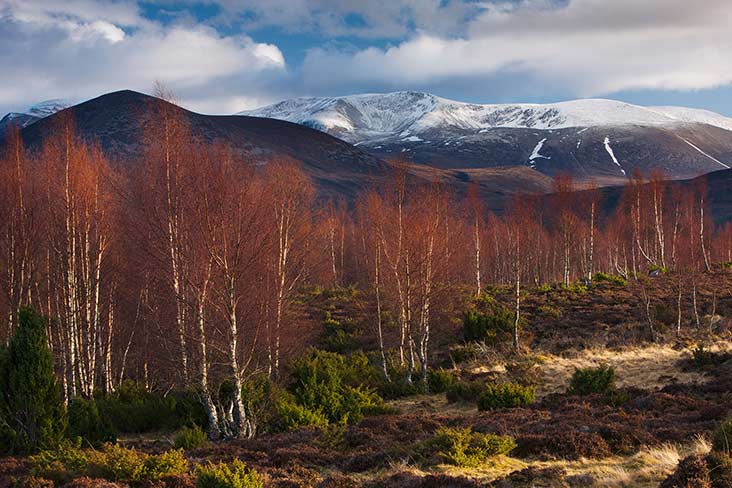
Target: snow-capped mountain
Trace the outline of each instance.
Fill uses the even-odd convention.
[[[73,101],[66,99],[52,99],[35,104],[23,112],[11,112],[5,115],[0,121],[0,137],[1,139],[10,124],[23,128],[39,120],[74,105]]]
[[[643,107],[617,101],[600,99],[579,100],[550,104],[475,104],[452,101],[429,94],[416,92],[398,92],[383,94],[369,94],[327,98],[298,98],[238,114],[281,119],[316,127],[324,131],[340,133],[344,139],[354,142],[369,140],[380,134],[388,136],[398,133],[418,134],[433,129],[487,129],[496,128],[561,129],[574,127],[617,126],[674,126],[687,123],[703,123],[732,131],[732,119],[709,111],[676,107]]]
[[[36,104],[30,107],[25,113],[39,118],[43,118],[67,108],[75,104],[74,100],[66,99],[51,99]]]
[[[709,111],[677,107],[644,107],[611,100],[595,99],[579,100],[550,104],[495,104],[487,105],[456,102],[418,91],[319,98],[298,98],[238,114],[279,119],[309,126],[336,136],[379,155],[407,157],[417,162],[448,168],[526,165],[548,175],[567,170],[581,177],[626,177],[636,168],[643,170],[661,169],[673,177],[688,177],[732,166],[732,119]]]

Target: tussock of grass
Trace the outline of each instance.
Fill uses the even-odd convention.
[[[537,396],[542,397],[552,393],[565,392],[575,368],[597,367],[601,364],[607,364],[615,368],[618,387],[635,387],[649,389],[665,386],[672,376],[679,383],[705,382],[707,378],[699,371],[685,371],[680,368],[680,362],[691,357],[689,350],[676,350],[670,345],[651,345],[646,347],[631,348],[618,351],[603,349],[598,350],[594,349],[584,351],[573,357],[545,356],[542,366],[545,382],[537,389]],[[732,342],[723,342],[715,345],[714,350],[726,350],[732,348]]]
[[[463,476],[480,479],[489,479],[491,480],[500,478],[512,472],[526,468],[529,464],[521,460],[507,456],[497,456],[480,466],[468,468],[461,468],[446,464],[438,466],[438,470],[443,473],[452,476]]]

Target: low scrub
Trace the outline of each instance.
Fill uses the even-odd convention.
[[[709,350],[702,344],[695,347],[692,351],[693,362],[695,366],[701,367],[714,365],[715,361],[715,354]]]
[[[471,310],[466,313],[463,320],[463,333],[465,341],[470,342],[481,342],[491,346],[495,346],[501,343],[511,340],[515,319],[515,315],[507,308],[495,303],[489,303],[488,311]]]
[[[445,393],[455,382],[455,377],[452,371],[441,369],[432,369],[428,371],[427,381],[428,379],[428,388],[430,393]]]
[[[538,307],[537,312],[543,316],[549,318],[553,319],[557,319],[561,318],[563,314],[561,309],[558,308],[558,307],[547,304],[545,304]]]
[[[185,427],[179,431],[175,438],[174,443],[176,449],[181,449],[188,450],[208,446],[208,436],[206,432],[198,426],[195,426],[190,428]]]
[[[661,483],[660,488],[724,488],[732,486],[732,460],[728,454],[713,452],[705,456],[694,454],[680,461],[676,470]]]
[[[100,416],[104,421],[109,423],[116,433],[142,433],[163,430],[177,430],[184,426],[197,425],[205,428],[208,422],[205,412],[201,403],[192,392],[172,392],[166,395],[162,395],[148,390],[141,384],[129,381],[123,383],[113,394],[93,398]]]
[[[587,395],[595,393],[607,393],[615,388],[615,369],[607,365],[601,365],[598,367],[589,367],[576,369],[570,381],[568,393],[572,395]]]
[[[96,401],[92,399],[85,399],[77,396],[68,406],[68,429],[67,433],[70,438],[80,438],[86,443],[93,446],[98,446],[104,443],[116,441],[116,432],[110,420],[100,415],[99,409]]]
[[[111,444],[105,444],[100,451],[84,451],[77,445],[67,444],[56,450],[43,452],[31,458],[32,468],[32,475],[52,480],[57,484],[63,484],[73,479],[86,476],[94,478],[100,478],[115,482],[134,483],[158,480],[169,476],[180,475],[187,471],[188,465],[181,450],[173,450],[153,455]]]
[[[452,360],[455,364],[459,364],[475,359],[479,356],[480,352],[479,348],[476,344],[471,343],[455,347],[450,350],[450,356]]]
[[[449,403],[456,403],[460,402],[467,403],[476,403],[478,398],[484,390],[485,383],[478,381],[461,381],[453,384],[446,391],[446,398]]]
[[[364,353],[355,353],[348,356],[326,351],[314,350],[292,362],[292,372],[293,382],[288,393],[281,395],[276,404],[277,415],[273,425],[276,430],[290,430],[303,426],[313,426],[320,427],[333,423],[339,424],[359,421],[364,415],[388,413],[389,409],[384,405],[383,400],[372,388],[365,386],[369,381],[374,382],[374,370]]]
[[[242,461],[236,459],[229,464],[224,463],[216,464],[210,463],[197,467],[196,471],[197,477],[197,488],[264,488],[264,482],[262,478],[256,470],[250,468]]]
[[[357,334],[358,330],[355,323],[351,319],[337,320],[333,318],[329,311],[326,314],[323,324],[325,331],[325,336],[323,340],[323,348],[328,351],[343,354],[351,353],[357,350],[359,346]]]
[[[416,395],[424,392],[424,385],[415,380],[412,373],[411,381],[408,369],[404,367],[392,366],[389,369],[390,382],[383,379],[383,374],[377,385],[377,390],[382,397],[386,399],[396,399]]]
[[[595,282],[600,283],[605,283],[617,285],[622,286],[627,286],[627,280],[621,276],[617,275],[610,274],[602,272],[598,272],[594,278]]]
[[[473,432],[470,428],[460,429],[440,428],[435,434],[434,438],[426,442],[423,447],[435,453],[446,463],[461,467],[478,467],[483,465],[493,457],[507,454],[517,446],[511,437]]]
[[[80,448],[80,440],[75,444],[68,442],[61,444],[57,449],[45,451],[31,457],[31,474],[34,476],[51,480],[57,485],[63,484],[75,478],[87,475],[90,465],[90,457],[88,452]]]
[[[300,404],[296,400],[293,395],[288,393],[280,396],[275,404],[275,415],[271,423],[271,430],[275,431],[284,432],[294,430],[303,427],[325,427],[329,424],[329,420],[319,411]]]
[[[477,399],[478,410],[483,411],[524,406],[532,404],[535,399],[535,389],[514,383],[505,383],[501,384],[487,384]]]

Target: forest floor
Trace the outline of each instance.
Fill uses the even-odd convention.
[[[637,284],[602,284],[584,293],[555,287],[550,291],[529,291],[524,299],[522,340],[526,345],[519,356],[500,348],[483,348],[472,358],[455,365],[449,351],[463,346],[455,318],[463,309],[443,304],[452,315],[441,318],[445,325],[433,339],[434,362],[463,380],[514,381],[536,387],[536,401],[530,406],[479,412],[475,403],[448,403],[445,394],[417,395],[388,402],[399,413],[367,417],[352,425],[261,435],[251,440],[221,442],[185,452],[191,462],[242,460],[265,476],[265,488],[413,488],[534,487],[555,488],[578,487],[657,487],[687,454],[709,452],[711,431],[732,412],[732,273],[717,274],[698,284],[699,326],[695,326],[688,292],[683,295],[684,325],[680,339],[674,333],[676,293],[672,280],[663,278],[646,284],[660,340],[650,343],[645,310]],[[517,447],[507,455],[497,457],[478,468],[459,468],[416,453],[442,427],[468,428],[481,433],[493,433],[514,437]],[[617,389],[610,394],[571,395],[566,392],[575,368],[606,364],[615,368]],[[172,448],[173,433],[120,438],[121,443],[153,453]],[[353,311],[315,294],[305,305],[318,313],[328,309],[328,317],[368,316],[368,309]],[[28,458],[0,458],[0,488],[11,485],[6,481],[28,471]],[[511,303],[511,289],[492,290],[497,302]],[[710,356],[700,363],[693,353],[701,343]],[[173,484],[157,483],[168,488],[187,488],[191,480],[179,480]],[[371,348],[365,335],[364,349]],[[67,487],[91,488],[82,484]]]
[[[194,462],[242,459],[265,474],[271,487],[371,488],[382,487],[430,488],[445,487],[655,487],[675,469],[679,461],[691,453],[705,453],[710,450],[709,433],[732,409],[732,341],[720,340],[706,347],[715,353],[716,363],[703,366],[695,365],[690,347],[652,344],[615,350],[593,349],[567,355],[539,354],[518,359],[524,367],[519,369],[537,385],[537,402],[527,407],[479,412],[474,404],[448,403],[444,394],[414,396],[389,402],[400,411],[396,415],[369,417],[353,425],[322,430],[306,429],[283,434],[265,435],[251,441],[226,442],[186,453]],[[519,446],[507,456],[499,456],[478,468],[461,468],[437,462],[425,463],[414,456],[415,447],[433,436],[440,427],[469,427],[478,432],[493,432],[514,437]],[[607,363],[617,370],[618,395],[611,397],[601,394],[578,397],[565,393],[574,368]],[[499,378],[514,370],[515,357],[507,356],[502,362],[492,353],[489,364],[479,357],[461,366],[461,374]],[[130,443],[153,450],[163,448],[166,442],[134,439]]]

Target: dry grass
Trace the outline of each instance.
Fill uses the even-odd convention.
[[[528,467],[545,468],[561,468],[570,476],[587,480],[588,486],[616,488],[644,488],[657,487],[659,483],[675,470],[679,461],[691,453],[706,453],[711,449],[707,440],[699,438],[687,445],[679,445],[667,444],[643,449],[635,455],[625,457],[615,456],[602,459],[582,459],[575,461],[558,460],[554,461],[526,461],[504,456],[496,457],[484,466],[477,468],[463,468],[447,465],[439,465],[428,471],[406,462],[394,463],[387,469],[359,476],[360,480],[373,479],[384,479],[393,474],[406,472],[418,476],[439,473],[455,477],[463,476],[483,481],[490,481],[502,478],[513,472],[522,470]]]
[[[396,407],[402,414],[437,414],[464,415],[475,414],[477,408],[475,404],[459,403],[448,403],[444,394],[437,395],[420,395],[398,399],[388,402],[390,406]]]
[[[615,367],[618,387],[635,387],[647,389],[654,389],[672,383],[687,383],[704,382],[707,378],[699,371],[683,371],[680,367],[680,362],[691,357],[691,352],[687,349],[677,350],[669,345],[651,345],[645,347],[631,348],[618,351],[604,349],[596,350],[586,350],[571,358],[550,355],[542,356],[543,362],[541,367],[545,382],[537,390],[539,396],[566,391],[570,379],[575,369],[606,364]],[[715,344],[709,350],[724,351],[732,349],[732,343],[726,341]]]
[[[448,465],[440,465],[435,468],[440,472],[452,476],[464,476],[478,479],[493,480],[506,476],[512,472],[522,470],[532,464],[524,461],[506,456],[497,456],[484,465],[476,468],[464,468]]]
[[[636,454],[626,457],[615,456],[599,460],[590,460],[584,459],[572,462],[565,462],[547,463],[551,465],[558,465],[565,469],[569,475],[587,475],[595,480],[596,486],[624,488],[629,487],[657,487],[659,483],[675,470],[680,460],[692,453],[707,453],[710,449],[709,442],[700,437],[688,445],[681,446],[670,444],[644,448]]]
[[[585,350],[571,357],[543,354],[535,357],[542,381],[537,387],[537,397],[541,398],[549,394],[566,392],[575,368],[594,367],[604,363],[616,368],[617,387],[634,387],[652,390],[674,383],[688,384],[705,382],[709,378],[701,371],[685,370],[681,368],[682,361],[692,357],[691,349],[675,349],[670,345],[652,345],[644,347],[637,347],[620,350],[596,349]],[[447,402],[444,395],[418,395],[388,402],[401,412],[408,414],[446,414],[463,415],[475,413],[476,405]],[[507,370],[503,359],[494,354],[490,359],[482,357],[469,365],[465,370],[470,374],[482,374],[491,373],[500,378]],[[712,352],[732,351],[732,341],[721,341],[706,348]]]
[[[692,453],[707,454],[710,449],[709,442],[700,436],[688,445],[665,444],[660,446],[643,448],[640,452],[631,456],[614,456],[603,459],[582,459],[575,461],[567,461],[563,460],[526,462],[508,457],[499,457],[493,462],[481,468],[466,469],[443,465],[436,468],[437,471],[453,476],[464,476],[488,481],[501,478],[526,467],[549,468],[557,467],[563,469],[568,476],[581,477],[592,481],[589,486],[616,488],[644,488],[657,487],[659,483],[675,470],[680,460]]]

